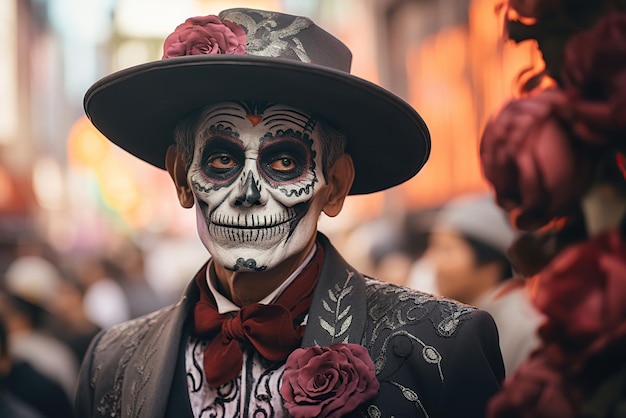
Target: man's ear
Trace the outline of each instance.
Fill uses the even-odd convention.
[[[167,151],[166,158],[166,168],[172,179],[176,188],[179,201],[182,207],[187,208],[191,208],[194,203],[194,198],[187,180],[187,172],[186,165],[177,149],[175,145],[170,145]]]
[[[343,154],[334,164],[329,171],[328,176],[328,196],[326,205],[323,208],[323,212],[327,215],[331,217],[337,216],[341,210],[345,199],[348,194],[353,182],[355,170],[352,159],[349,154]]]

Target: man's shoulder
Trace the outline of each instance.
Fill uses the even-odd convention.
[[[144,339],[146,335],[167,318],[174,305],[170,305],[153,312],[138,317],[115,325],[104,330],[95,338],[96,345],[93,351],[100,352],[110,352],[111,349],[117,346],[122,346],[126,347],[136,345]]]
[[[362,344],[367,347],[376,369],[377,378],[381,384],[381,394],[377,401],[382,411],[405,411],[411,403],[423,412],[423,416],[484,416],[484,404],[476,406],[477,400],[481,402],[496,391],[498,380],[503,373],[494,322],[489,314],[474,307],[449,299],[364,276],[365,287],[367,324]],[[465,387],[467,382],[475,382],[478,387]],[[453,398],[458,405],[448,403]],[[468,397],[465,392],[473,394]]]
[[[472,313],[477,312],[477,308],[454,300],[434,295],[406,287],[400,286],[377,279],[365,276],[365,287],[366,291],[368,316],[376,323],[384,322],[391,325],[413,324],[430,323],[437,334],[443,337],[450,337],[455,333],[462,321],[468,318]]]

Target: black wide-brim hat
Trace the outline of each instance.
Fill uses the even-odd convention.
[[[349,74],[351,54],[346,46],[306,18],[251,9],[229,9],[216,16],[189,19],[167,38],[164,49],[164,59],[132,67],[112,74],[96,82],[86,93],[84,103],[86,113],[96,128],[114,143],[134,155],[160,168],[164,168],[167,148],[174,143],[173,129],[185,116],[208,105],[221,102],[255,100],[291,105],[324,120],[347,136],[347,150],[355,163],[355,179],[349,194],[366,194],[386,189],[412,178],[426,162],[430,151],[430,137],[426,125],[418,113],[406,102],[392,93],[370,82]],[[212,31],[218,33],[201,42],[197,39]],[[204,53],[217,48],[220,53]],[[236,43],[245,38],[245,46]]]

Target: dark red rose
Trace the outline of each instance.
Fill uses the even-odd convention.
[[[626,247],[618,231],[613,231],[602,234],[587,242],[564,249],[540,274],[535,301],[536,306],[547,316],[546,333],[548,339],[561,338],[559,342],[570,351],[577,346],[580,353],[575,353],[579,361],[584,361],[585,357],[604,349],[608,345],[626,337]]]
[[[229,21],[222,22],[217,16],[213,15],[190,18],[176,28],[174,32],[167,37],[164,44],[164,49],[163,59],[173,57],[189,55],[212,54],[245,54],[246,35],[243,29],[238,25]]]
[[[315,417],[340,417],[354,410],[358,405],[376,395],[379,389],[379,383],[376,378],[374,365],[367,351],[363,346],[355,344],[337,344],[327,347],[321,347],[317,346],[297,349],[287,359],[280,392],[285,401],[285,405],[291,415],[296,418]]]
[[[612,12],[602,19],[592,28],[573,35],[565,45],[562,72],[563,86],[571,96],[570,105],[567,111],[574,133],[582,139],[591,143],[602,144],[623,143],[626,136],[626,13]]]
[[[515,215],[516,226],[522,229],[532,230],[544,225],[556,217],[567,215],[589,185],[594,159],[582,144],[572,140],[555,113],[556,108],[564,105],[568,97],[558,90],[546,90],[533,97],[511,101],[487,125],[483,134],[480,151],[484,175],[494,187],[498,204]]]
[[[539,352],[536,352],[518,367],[513,375],[504,382],[502,390],[491,399],[488,406],[488,418],[566,418],[575,417],[572,405],[566,394],[562,377]]]
[[[509,0],[509,6],[517,12],[522,17],[538,18],[547,12],[552,12],[558,10],[561,5],[561,0]]]

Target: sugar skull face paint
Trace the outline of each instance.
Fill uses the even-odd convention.
[[[231,270],[261,271],[270,269],[289,257],[303,250],[317,229],[317,219],[321,210],[320,203],[316,205],[315,197],[325,184],[321,166],[322,160],[316,120],[303,112],[285,105],[272,105],[265,108],[252,110],[245,103],[228,103],[212,106],[204,111],[196,132],[194,155],[188,174],[188,181],[192,188],[196,205],[198,230],[202,241],[216,262]]]

